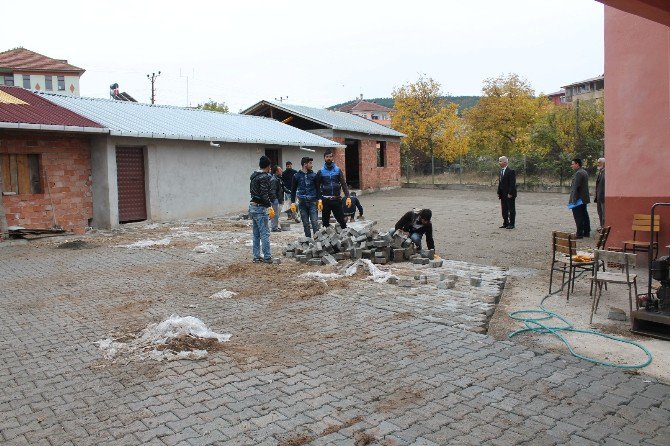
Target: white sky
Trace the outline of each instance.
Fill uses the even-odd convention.
[[[115,82],[140,102],[150,102],[150,84],[146,74],[162,72],[156,83],[156,103],[182,106],[198,104],[210,99],[224,102],[235,112],[261,100],[288,96],[288,103],[324,107],[349,100],[362,93],[367,98],[391,96],[392,90],[425,74],[440,82],[446,95],[480,95],[483,79],[513,72],[527,79],[538,92],[555,92],[560,86],[603,74],[603,5],[593,0],[445,0],[385,1],[253,0],[233,1],[63,0],[59,2],[33,0],[20,7],[2,3],[0,34],[0,51],[20,46],[86,69],[80,84],[82,96],[109,97],[109,85]]]

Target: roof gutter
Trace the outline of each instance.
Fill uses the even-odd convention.
[[[73,132],[82,133],[108,134],[111,131],[107,128],[87,127],[76,126],[56,125],[22,123],[0,122],[0,129],[36,130],[47,131]]]

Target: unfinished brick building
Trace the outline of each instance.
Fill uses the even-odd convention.
[[[356,189],[380,189],[400,186],[401,173],[400,158],[400,138],[405,135],[392,129],[355,115],[343,112],[288,104],[264,100],[241,112],[245,114],[269,117],[344,145],[346,149],[335,149],[336,163],[344,170],[349,187]],[[315,157],[315,168],[321,166],[322,160],[320,154]],[[280,164],[282,159],[274,160]]]

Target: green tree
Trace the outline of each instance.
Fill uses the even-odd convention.
[[[440,84],[431,78],[425,78],[421,76],[416,82],[394,89],[393,94],[395,109],[392,113],[392,127],[406,135],[403,139],[403,143],[411,150],[417,150],[431,157],[431,169],[433,185],[435,182],[435,157],[441,158],[448,161],[452,161],[467,151],[467,134],[466,127],[457,113],[458,105],[446,102],[442,96]]]
[[[228,106],[223,102],[218,102],[210,99],[203,104],[198,104],[196,108],[206,110],[225,113],[229,112]]]

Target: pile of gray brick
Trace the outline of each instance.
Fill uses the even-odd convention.
[[[425,250],[417,251],[410,239],[401,233],[391,231],[385,232],[380,232],[373,228],[374,223],[361,227],[349,227],[342,229],[336,226],[331,226],[319,229],[312,237],[304,237],[288,245],[283,251],[283,255],[311,265],[334,264],[341,260],[354,259],[369,259],[372,263],[379,264],[409,261],[416,264],[425,264],[434,267],[442,267],[442,259],[435,259],[434,250]]]

